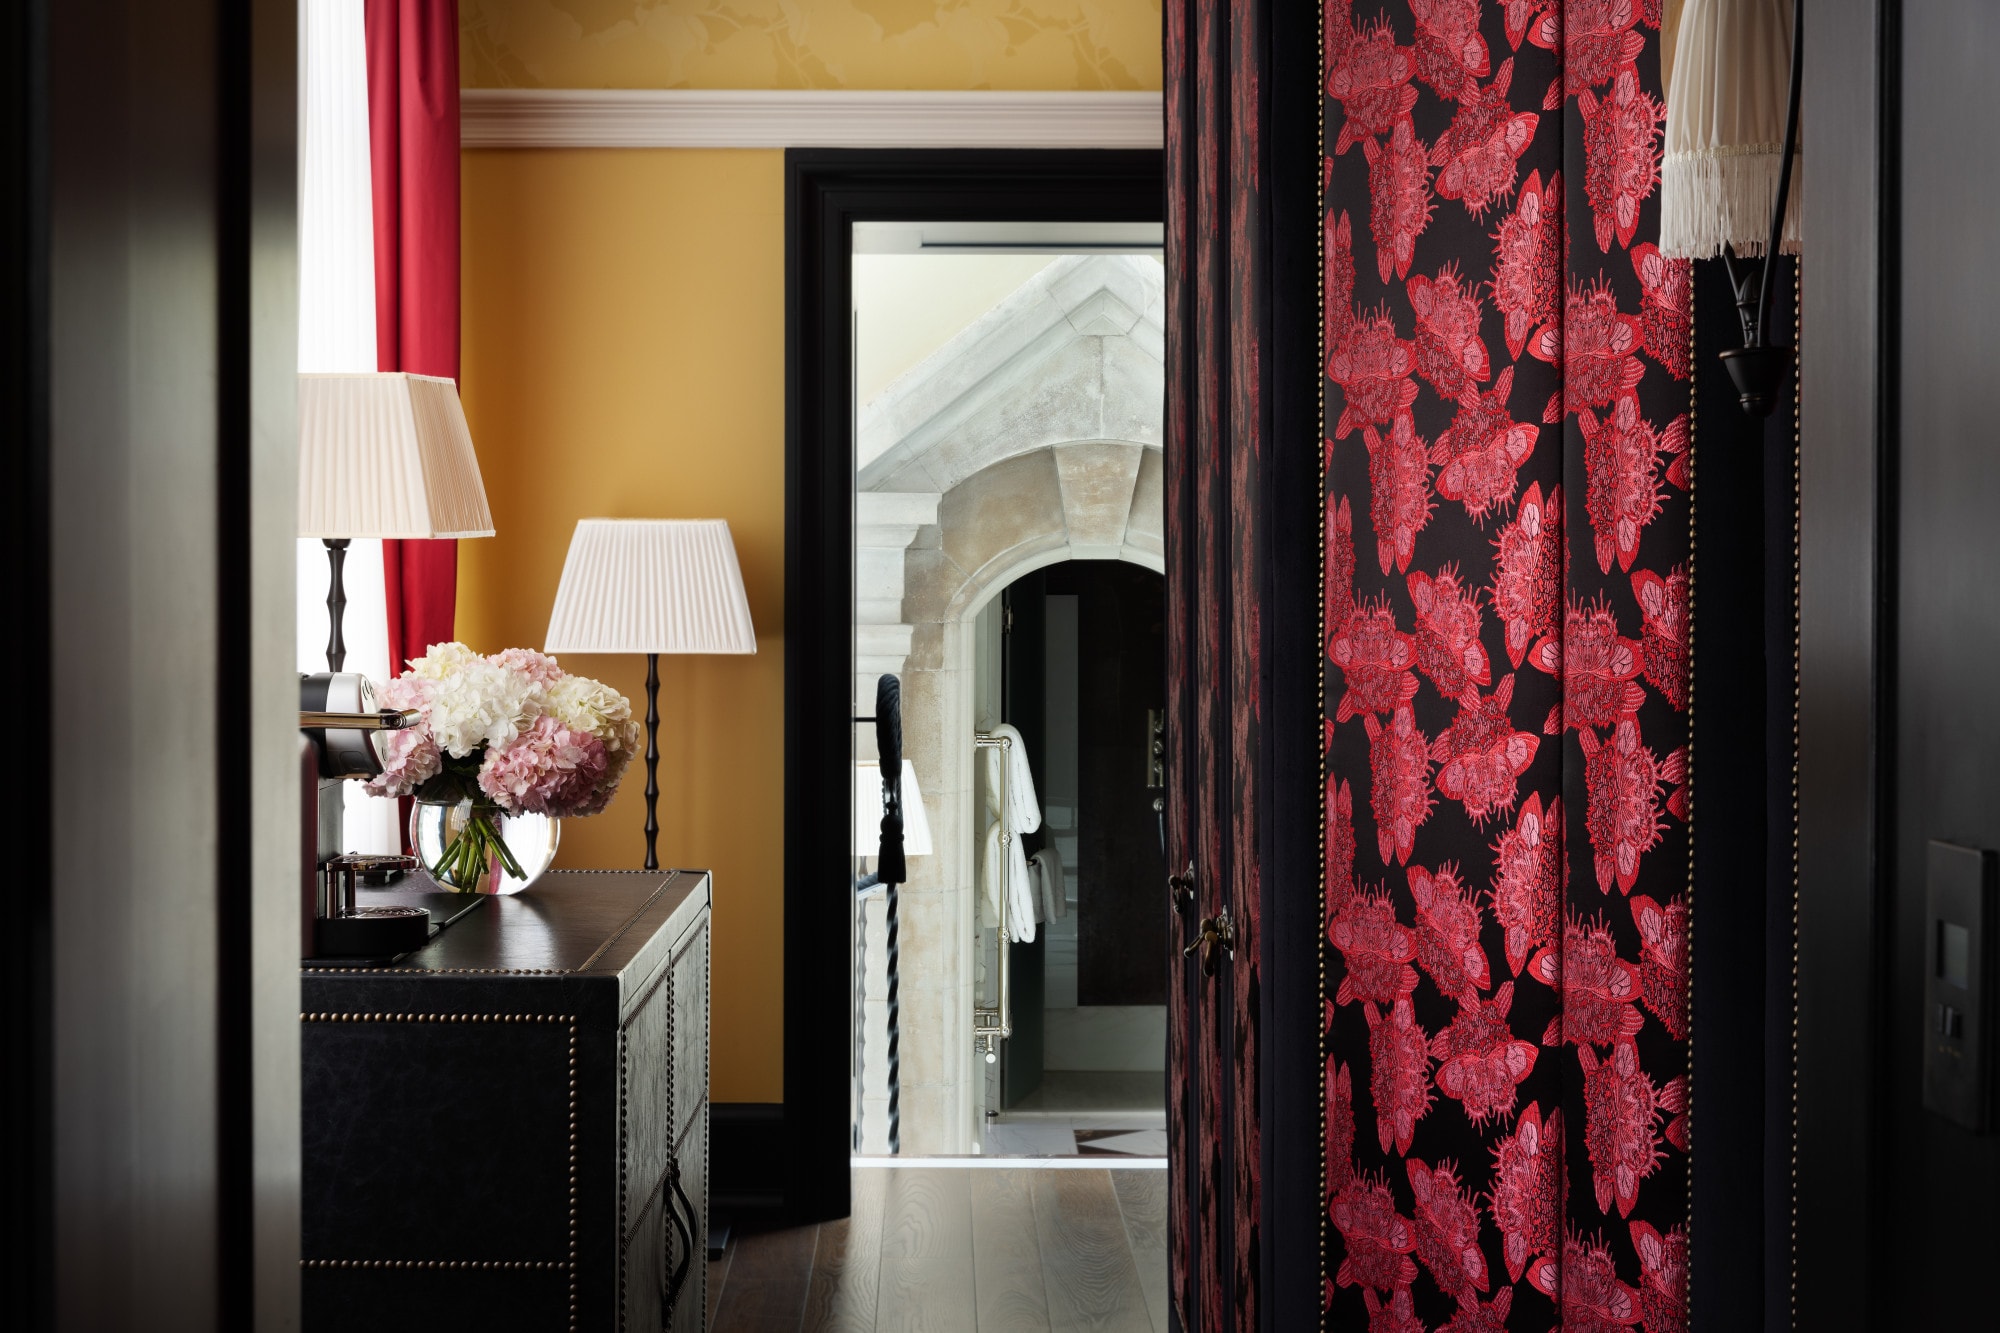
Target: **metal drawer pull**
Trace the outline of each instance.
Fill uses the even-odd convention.
[[[694,1228],[695,1215],[693,1206],[681,1185],[678,1161],[669,1165],[668,1180],[674,1197],[662,1200],[674,1230],[679,1232],[682,1240],[680,1261],[661,1292],[661,1325],[663,1330],[671,1327],[676,1304],[682,1292],[692,1261],[695,1247]],[[670,1233],[663,1232],[663,1240],[670,1240]],[[681,1213],[684,1207],[688,1221],[684,1221]],[[663,1274],[665,1267],[667,1254],[663,1254]]]
[[[1226,906],[1217,916],[1203,919],[1199,925],[1197,938],[1185,947],[1182,956],[1190,958],[1201,952],[1201,965],[1204,975],[1215,976],[1219,963],[1218,950],[1232,958],[1237,940],[1235,929]]]

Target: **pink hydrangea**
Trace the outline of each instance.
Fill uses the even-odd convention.
[[[376,747],[384,772],[364,785],[371,794],[391,797],[411,794],[424,782],[442,772],[442,754],[428,725],[421,718],[405,729],[375,733]],[[385,683],[375,694],[379,708],[422,711],[430,701],[430,683],[408,674]]]
[[[501,668],[524,675],[535,684],[545,689],[565,678],[566,674],[560,667],[556,659],[531,649],[510,648],[492,656],[488,659]]]
[[[477,777],[481,790],[506,810],[569,818],[601,808],[599,790],[608,774],[608,754],[602,741],[587,731],[570,729],[552,716],[539,716],[509,744],[490,747]]]

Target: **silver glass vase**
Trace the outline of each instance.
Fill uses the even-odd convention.
[[[429,801],[419,798],[413,802],[409,830],[412,851],[440,886],[458,892],[510,895],[528,888],[551,866],[559,844],[560,820],[539,814],[511,814],[488,801]]]

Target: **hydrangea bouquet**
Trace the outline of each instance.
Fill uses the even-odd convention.
[[[416,711],[418,719],[405,729],[380,733],[383,774],[366,785],[372,793],[387,796],[413,795],[421,802],[454,806],[469,800],[471,813],[429,870],[440,883],[464,887],[490,882],[500,866],[516,877],[525,877],[494,820],[497,813],[532,813],[558,818],[592,815],[606,808],[634,753],[639,734],[626,698],[598,681],[565,673],[554,658],[522,648],[485,657],[454,641],[435,645],[377,693],[381,707]]]

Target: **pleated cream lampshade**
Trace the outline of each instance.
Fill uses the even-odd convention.
[[[576,526],[562,574],[544,646],[547,652],[709,654],[747,654],[756,652],[755,634],[732,537],[726,520],[584,519]]]
[[[451,379],[396,372],[299,375],[299,531],[301,537],[422,539],[485,537],[495,534],[478,463],[456,387]]]

